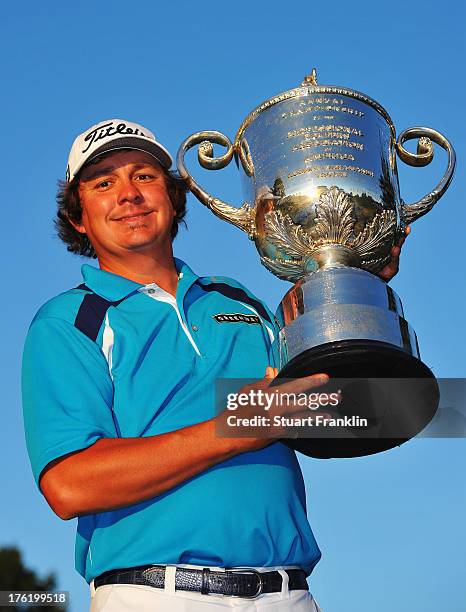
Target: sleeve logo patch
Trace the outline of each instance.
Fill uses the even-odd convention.
[[[219,323],[241,323],[261,325],[261,321],[259,316],[251,314],[235,313],[220,313],[213,316],[214,319]]]

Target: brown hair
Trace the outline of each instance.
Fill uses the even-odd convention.
[[[70,222],[80,223],[82,218],[82,209],[79,197],[79,173],[70,183],[63,181],[58,182],[58,190],[56,198],[57,204],[57,212],[54,223],[58,236],[67,246],[68,251],[79,255],[96,258],[96,253],[87,235],[77,231]],[[188,190],[186,182],[174,172],[163,168],[167,191],[173,207],[176,212],[171,229],[171,238],[174,239],[178,232],[180,222],[184,223],[184,218],[186,214],[186,194]],[[98,163],[113,151],[94,159],[91,163]]]

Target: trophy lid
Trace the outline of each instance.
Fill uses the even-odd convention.
[[[345,96],[350,97],[368,105],[375,109],[387,122],[394,137],[396,132],[392,119],[386,110],[376,101],[365,94],[356,90],[340,86],[320,85],[317,82],[317,71],[314,67],[310,74],[305,76],[299,87],[291,89],[271,97],[260,104],[244,119],[235,137],[235,148],[237,147],[247,127],[263,112],[273,106],[281,103],[291,98],[305,97],[315,94],[325,94]]]

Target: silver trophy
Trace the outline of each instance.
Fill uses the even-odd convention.
[[[421,361],[416,334],[404,317],[402,305],[396,293],[376,275],[389,261],[390,252],[407,226],[429,211],[450,185],[455,165],[455,152],[445,136],[425,126],[407,129],[396,138],[395,126],[384,108],[365,94],[343,87],[317,85],[315,69],[298,87],[265,100],[244,119],[233,143],[219,131],[202,131],[189,136],[179,148],[177,160],[179,172],[195,196],[219,217],[243,229],[254,242],[264,266],[276,276],[295,284],[286,294],[277,310],[282,367],[279,378],[290,378],[323,371],[337,378],[352,381],[354,393],[346,394],[359,398],[354,404],[368,416],[373,426],[368,436],[346,427],[344,433],[315,439],[303,437],[287,443],[308,455],[319,457],[358,456],[386,450],[416,435],[432,418],[438,406],[438,386],[430,369]],[[186,152],[197,144],[200,166],[213,170],[225,167],[234,157],[240,173],[246,202],[238,209],[202,190],[187,170],[184,161]],[[411,166],[425,166],[433,160],[433,140],[449,154],[446,173],[433,191],[415,203],[407,204],[400,197],[395,154]],[[395,382],[376,394],[367,379],[389,379]],[[408,152],[402,145],[412,139],[418,139],[417,153]],[[226,146],[226,154],[215,158],[212,144]],[[339,409],[341,415],[356,410],[343,401]]]

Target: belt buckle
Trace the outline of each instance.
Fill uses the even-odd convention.
[[[243,568],[239,569],[227,569],[224,571],[234,574],[248,573],[252,574],[256,576],[258,580],[258,588],[255,594],[251,595],[230,595],[230,597],[242,598],[249,599],[254,599],[258,597],[262,594],[263,584],[261,573],[253,568]]]

